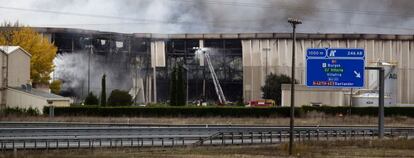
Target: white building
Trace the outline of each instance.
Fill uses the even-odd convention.
[[[1,108],[8,107],[35,108],[42,112],[43,107],[48,105],[61,106],[70,106],[70,99],[35,89],[32,89],[30,83],[30,65],[31,55],[25,50],[18,46],[0,46],[0,63],[1,67],[0,74],[0,104]]]

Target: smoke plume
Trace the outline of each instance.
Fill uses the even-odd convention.
[[[0,9],[2,13],[1,20],[16,21],[33,26],[78,28],[129,33],[206,33],[217,32],[224,33],[265,32],[289,32],[291,28],[287,22],[287,17],[295,17],[303,20],[303,24],[299,26],[298,31],[306,33],[371,33],[394,34],[412,34],[414,24],[412,6],[414,6],[414,1],[410,0],[104,0],[25,0],[0,0]]]
[[[115,89],[127,90],[128,92],[132,86],[131,69],[127,68],[128,60],[124,57],[118,55],[116,61],[120,62],[111,61],[110,63],[105,62],[105,56],[95,54],[91,54],[89,59],[89,51],[83,51],[85,52],[65,53],[60,54],[54,59],[54,64],[56,65],[53,78],[64,80],[63,81],[62,89],[65,91],[70,91],[76,94],[70,94],[73,95],[83,97],[87,95],[88,89],[88,72],[90,73],[89,77],[90,85],[90,91],[99,97],[101,90],[101,79],[103,74],[106,74],[106,89],[108,93]]]

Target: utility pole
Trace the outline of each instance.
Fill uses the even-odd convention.
[[[301,24],[302,24],[301,20],[297,19],[289,18],[288,21],[291,25],[293,29],[292,38],[293,42],[292,49],[292,54],[291,73],[291,89],[290,116],[290,122],[289,149],[289,155],[292,155],[293,148],[293,144],[294,138],[293,140],[294,132],[294,95],[295,89],[294,91],[295,77],[295,59],[296,41],[296,25]]]
[[[88,80],[87,89],[89,95],[90,92],[90,69],[91,57],[92,52],[93,54],[93,49],[92,40],[91,43],[89,47],[90,47],[90,50],[88,54]]]

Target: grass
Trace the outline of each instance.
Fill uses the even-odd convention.
[[[60,150],[38,151],[19,151],[15,153],[11,151],[5,152],[0,154],[0,158],[12,157],[35,158],[52,158],[56,157],[79,158],[108,158],[117,157],[130,158],[135,157],[164,158],[253,158],[288,157],[287,148],[287,144],[280,145],[270,145],[232,146],[228,146],[224,147],[220,146],[198,147],[168,148],[146,148],[134,149],[130,148],[116,149],[99,149],[89,150],[85,149],[77,150]],[[340,141],[331,141],[309,142],[295,144],[294,157],[301,157],[308,158],[319,157],[323,158],[342,157],[414,157],[414,140],[409,140],[399,139],[397,140],[368,140],[364,141],[360,140]]]
[[[283,117],[255,118],[243,118],[221,117],[86,117],[82,116],[76,117],[55,117],[51,119],[49,117],[41,116],[27,116],[23,117],[19,116],[0,116],[0,121],[41,121],[64,122],[79,122],[102,123],[148,123],[171,124],[238,124],[261,125],[289,125],[289,118]],[[370,116],[329,116],[319,113],[309,113],[307,116],[295,119],[295,125],[308,125],[312,126],[335,125],[377,125],[378,118]],[[414,126],[414,118],[397,116],[395,117],[385,117],[385,126]]]

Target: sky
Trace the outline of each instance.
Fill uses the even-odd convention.
[[[18,21],[22,24],[37,27],[53,27],[74,28],[125,33],[242,33],[265,32],[291,32],[291,27],[287,21],[289,17],[301,19],[304,23],[299,25],[297,31],[304,33],[364,33],[387,34],[414,34],[414,0],[409,0],[0,0],[1,21],[12,22]]]

